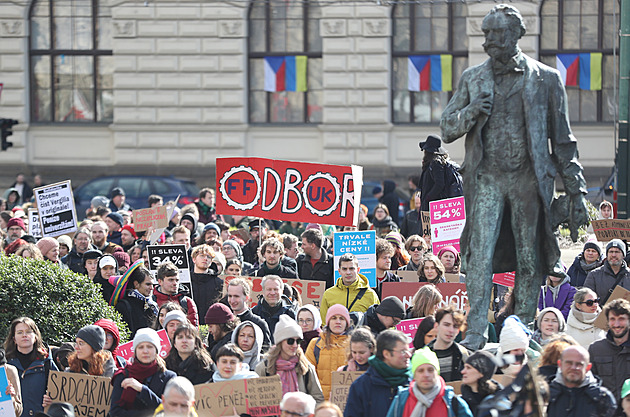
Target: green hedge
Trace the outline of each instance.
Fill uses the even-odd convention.
[[[76,332],[82,327],[92,323],[101,318],[109,318],[116,322],[120,330],[122,342],[128,340],[130,333],[120,314],[102,298],[99,285],[93,283],[87,276],[75,273],[48,262],[0,254],[0,338],[4,342],[12,320],[21,316],[28,316],[36,322],[42,334],[44,342],[50,345],[58,345],[62,342],[75,340]]]

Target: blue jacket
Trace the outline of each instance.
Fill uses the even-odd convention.
[[[37,360],[31,363],[29,367],[25,370],[17,358],[9,359],[7,362],[17,368],[20,378],[22,402],[23,402],[23,411],[20,417],[30,417],[43,410],[42,404],[47,385],[47,373],[45,368],[48,367],[48,370],[59,371],[54,362],[50,357],[43,360]],[[47,366],[44,365],[48,362]]]
[[[344,412],[344,417],[382,417],[386,415],[394,398],[398,391],[398,387],[391,387],[387,381],[370,365],[367,371],[353,382],[349,390],[346,406]]]
[[[164,372],[159,371],[155,374],[147,379],[146,384],[143,384],[142,391],[138,393],[131,409],[126,409],[119,405],[123,390],[121,386],[122,381],[126,378],[125,373],[117,374],[112,381],[113,389],[110,404],[111,404],[110,413],[110,417],[129,417],[152,416],[156,408],[162,403],[161,398],[167,383],[171,378],[178,376],[172,371],[168,370]]]
[[[472,413],[467,403],[460,396],[456,396],[451,386],[445,385],[445,390],[444,394],[441,398],[446,404],[448,411],[448,416],[443,417],[473,417]],[[402,417],[406,402],[409,396],[409,388],[404,388],[400,387],[398,393],[394,399],[387,414],[387,417]],[[452,405],[453,401],[458,402],[457,412],[455,415]]]

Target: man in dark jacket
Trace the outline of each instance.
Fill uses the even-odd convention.
[[[73,241],[73,249],[65,256],[60,260],[69,267],[69,269],[76,273],[86,274],[87,272],[84,266],[83,259],[83,255],[87,250],[93,249],[92,242],[92,235],[90,230],[86,228],[81,228],[75,235]]]
[[[594,241],[589,241],[584,244],[583,250],[574,260],[573,264],[569,268],[567,272],[571,279],[571,286],[578,288],[584,286],[584,283],[589,272],[602,266],[603,262],[600,245]]]
[[[624,260],[626,253],[626,248],[624,242],[618,239],[612,239],[606,246],[606,259],[601,267],[595,269],[588,274],[583,286],[591,289],[596,292],[602,305],[606,303],[610,294],[614,291],[614,287],[618,285],[626,289],[630,290],[630,270]]]
[[[267,351],[271,344],[271,334],[267,322],[259,316],[254,314],[249,307],[251,300],[251,282],[243,278],[239,277],[231,280],[227,283],[227,297],[226,301],[229,306],[238,317],[241,323],[246,321],[250,321],[259,326],[263,334],[263,343],[262,345],[263,351]]]
[[[422,224],[420,213],[421,203],[421,191],[417,190],[414,194],[415,209],[412,209],[406,212],[401,224],[400,233],[406,238],[412,235],[423,235]]]
[[[399,224],[399,199],[395,191],[396,187],[396,183],[391,180],[383,180],[383,196],[378,200],[387,206],[390,215],[393,221],[397,224]]]
[[[283,278],[287,278],[294,279],[298,278],[296,271],[282,264],[280,260],[284,257],[284,244],[275,238],[269,238],[263,242],[261,249],[261,253],[264,260],[260,268],[256,273],[256,276],[261,277],[269,275],[277,275]]]
[[[249,222],[249,230],[250,238],[248,242],[242,247],[243,257],[244,261],[249,263],[253,265],[258,265],[259,261],[257,251],[260,241],[262,235],[263,237],[268,228],[266,222],[261,219],[255,218]]]
[[[112,189],[110,195],[110,202],[108,207],[112,212],[123,211],[131,211],[132,209],[129,204],[125,203],[126,197],[125,191],[121,187],[117,187]]]
[[[216,273],[216,269],[212,269],[211,265],[214,254],[212,249],[209,245],[204,244],[194,247],[192,253],[193,271],[191,271],[191,280],[193,299],[197,307],[199,314],[199,325],[206,325],[204,317],[209,307],[221,298],[223,289],[223,281]]]
[[[397,324],[404,318],[406,313],[402,301],[393,295],[382,300],[380,304],[373,305],[359,318],[357,326],[368,326],[375,338],[386,329],[394,327]]]
[[[330,288],[335,284],[334,273],[334,259],[322,246],[324,237],[321,230],[313,228],[305,231],[301,235],[303,254],[298,255],[297,259],[298,269],[298,277],[301,279],[317,280],[326,282],[326,288]]]
[[[216,221],[218,217],[216,213],[215,206],[215,191],[210,188],[203,188],[199,193],[199,200],[195,204],[197,207],[199,214],[199,221],[204,224]]]
[[[281,278],[276,275],[268,275],[262,279],[261,285],[263,289],[262,296],[259,297],[258,304],[252,309],[252,313],[260,317],[266,321],[271,335],[274,333],[275,327],[278,322],[281,314],[286,314],[295,320],[296,316],[294,307],[289,298],[283,295],[283,290],[284,284]]]
[[[616,402],[610,391],[601,385],[601,381],[590,372],[589,353],[581,346],[570,346],[564,350],[558,363],[559,368],[556,376],[550,385],[550,400],[547,411],[548,417],[611,417],[615,412]]]
[[[350,387],[343,417],[381,417],[386,416],[399,387],[407,387],[412,376],[410,366],[411,351],[409,347],[409,340],[402,332],[395,330],[387,330],[378,335],[375,355],[369,359],[370,366],[366,372],[354,381]]]

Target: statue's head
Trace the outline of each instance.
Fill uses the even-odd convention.
[[[505,62],[518,52],[517,41],[527,32],[520,12],[515,8],[505,4],[501,4],[494,7],[485,17],[482,24],[482,30],[486,39],[483,45],[485,51],[493,58]]]

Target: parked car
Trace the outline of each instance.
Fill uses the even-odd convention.
[[[379,201],[373,196],[372,192],[375,187],[382,187],[382,183],[375,181],[363,181],[363,185],[361,195],[361,203],[368,207],[368,215],[371,219],[375,208]],[[401,222],[404,217],[405,213],[409,206],[410,197],[406,190],[398,186],[397,185],[395,192],[399,199],[399,219]]]
[[[136,209],[148,207],[148,197],[153,194],[162,196],[165,203],[170,200],[174,200],[180,195],[178,205],[182,206],[194,202],[198,197],[199,189],[192,180],[161,176],[121,176],[108,176],[93,179],[75,189],[74,193],[77,215],[81,217],[91,205],[91,199],[95,196],[102,195],[109,198],[111,190],[116,187],[120,187],[125,191],[126,201],[131,207]]]

